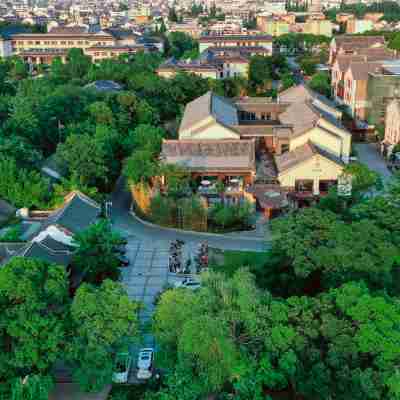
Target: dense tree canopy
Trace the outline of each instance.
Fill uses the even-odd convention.
[[[99,285],[107,276],[113,279],[119,278],[119,268],[120,264],[115,249],[121,242],[122,238],[118,233],[112,230],[110,224],[105,220],[102,220],[90,226],[85,230],[76,234],[73,239],[77,248],[74,254],[73,265],[75,271],[82,276],[84,281]]]
[[[131,302],[120,284],[106,279],[98,288],[87,284],[82,284],[77,291],[71,306],[71,319],[73,335],[68,347],[68,357],[74,366],[74,375],[83,388],[90,391],[95,391],[103,388],[105,384],[111,383],[115,355],[117,351],[126,348],[129,343],[138,336],[138,304]]]
[[[4,394],[4,399],[27,400],[45,400],[52,385],[52,371],[56,362],[63,361],[71,363],[77,381],[86,390],[100,389],[111,381],[112,369],[116,352],[121,351],[138,336],[138,304],[130,301],[125,291],[119,283],[106,280],[98,287],[85,283],[77,291],[71,305],[68,290],[69,281],[65,267],[49,264],[38,259],[15,257],[0,269],[0,396]]]
[[[234,394],[236,399],[261,399],[264,394],[284,393],[318,399],[333,397],[340,399],[394,399],[398,395],[397,370],[400,355],[399,348],[395,344],[399,339],[400,310],[398,301],[387,296],[372,295],[363,283],[350,283],[322,294],[315,298],[291,297],[286,300],[274,298],[267,292],[260,291],[255,285],[254,277],[246,271],[239,271],[231,278],[213,274],[203,279],[203,286],[196,294],[180,289],[167,291],[162,297],[156,311],[154,327],[158,339],[166,351],[176,358],[176,368],[168,376],[166,389],[153,397],[163,399],[189,399],[227,391]],[[185,390],[186,383],[191,375],[194,384],[189,391]]]

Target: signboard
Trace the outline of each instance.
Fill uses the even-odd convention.
[[[352,175],[342,173],[338,178],[338,186],[337,188],[338,196],[343,197],[350,197],[352,193]]]

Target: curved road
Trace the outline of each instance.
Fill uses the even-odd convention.
[[[212,247],[223,249],[238,250],[261,251],[269,247],[265,240],[259,237],[250,237],[245,234],[226,235],[207,235],[185,232],[175,232],[165,228],[148,226],[135,219],[129,212],[131,201],[131,195],[126,187],[125,180],[120,178],[112,195],[112,211],[111,216],[114,227],[127,236],[133,236],[139,239],[152,243],[170,241],[178,239],[195,244],[202,242],[206,242]]]

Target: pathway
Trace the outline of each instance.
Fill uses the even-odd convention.
[[[388,183],[388,181],[392,178],[392,174],[387,167],[386,163],[383,158],[379,153],[378,144],[374,143],[359,143],[354,145],[356,150],[358,154],[358,160],[368,166],[372,170],[380,174],[382,178],[384,183]]]
[[[112,196],[112,219],[114,227],[125,235],[133,235],[137,238],[145,241],[149,241],[154,243],[179,239],[196,247],[200,243],[206,241],[212,247],[223,249],[255,251],[264,251],[268,245],[263,237],[255,235],[243,234],[226,235],[210,234],[205,235],[200,233],[179,231],[175,231],[170,229],[157,226],[149,226],[134,218],[129,212],[131,201],[131,195],[126,188],[125,181],[120,179]]]

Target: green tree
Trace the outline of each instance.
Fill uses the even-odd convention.
[[[330,211],[311,208],[274,221],[272,225],[273,233],[279,238],[273,242],[273,252],[277,257],[270,268],[276,268],[274,273],[270,274],[271,280],[268,286],[273,292],[278,287],[277,293],[284,294],[294,293],[303,294],[314,294],[331,287],[337,287],[344,283],[352,280],[363,279],[373,288],[390,288],[393,284],[398,249],[390,241],[388,232],[375,225],[372,221],[364,220],[359,222],[345,223],[336,215]]]
[[[0,131],[0,158],[11,158],[15,160],[18,166],[23,167],[28,169],[32,169],[38,166],[42,160],[43,156],[42,156],[41,152],[36,149],[24,138],[16,136],[2,136]]]
[[[0,269],[0,377],[2,381],[17,377],[22,377],[32,374],[40,374],[47,375],[55,362],[62,356],[62,349],[65,339],[65,321],[68,302],[67,279],[64,267],[49,264],[40,260],[16,257]]]
[[[106,125],[108,124],[112,124],[113,120],[113,115],[112,111],[108,105],[104,102],[100,101],[98,101],[89,105],[88,110],[90,114],[93,118],[96,124],[102,124]]]
[[[400,49],[400,34],[398,33],[395,34],[395,35],[390,41],[388,45],[389,48],[399,51]]]
[[[182,333],[178,342],[178,359],[182,364],[193,371],[193,373],[203,385],[203,392],[205,394],[219,391],[225,383],[233,378],[234,373],[238,367],[239,359],[239,354],[232,339],[229,335],[229,329],[225,321],[206,314],[202,315],[194,316],[184,324]]]
[[[272,66],[272,57],[257,56],[253,56],[250,61],[249,70],[249,80],[250,84],[254,87],[259,87],[264,90],[268,89],[272,79],[272,73],[273,75]]]
[[[11,69],[9,74],[11,78],[16,80],[20,80],[24,79],[28,77],[28,68],[27,64],[25,64],[23,60],[19,58],[14,58],[12,65],[13,63],[12,69]]]
[[[188,35],[182,32],[172,32],[167,36],[168,44],[169,44],[168,55],[179,59],[183,56],[185,52],[192,51],[198,49],[198,42]]]
[[[190,192],[190,188],[191,176],[190,172],[185,168],[175,164],[163,164],[161,168],[161,173],[164,178],[165,183],[167,190],[168,196],[177,199],[186,195]]]
[[[300,61],[300,65],[301,69],[305,75],[310,76],[311,76],[316,72],[316,68],[318,63],[315,59],[308,57],[303,57]]]
[[[140,124],[130,133],[131,134],[127,137],[125,147],[131,151],[138,150],[144,150],[149,152],[155,156],[159,154],[161,150],[161,146],[162,140],[166,135],[165,131],[161,128],[152,126],[147,124]]]
[[[150,151],[146,150],[140,150],[133,153],[133,155],[126,160],[124,168],[124,176],[128,179],[129,183],[134,184],[142,183],[149,184],[153,178],[159,174],[159,166],[153,155]]]
[[[352,188],[353,196],[356,197],[372,191],[378,189],[379,191],[382,187],[382,183],[379,176],[376,172],[371,170],[364,164],[357,162],[355,163],[351,163],[346,166],[343,172],[352,176]]]
[[[315,91],[327,97],[330,97],[331,89],[330,83],[330,79],[328,74],[324,72],[319,72],[312,76],[312,78],[309,83],[310,88]]]
[[[36,207],[38,208],[46,206],[48,198],[48,188],[49,182],[43,178],[38,172],[28,170],[20,168],[14,160],[10,158],[0,158],[0,196],[8,201],[17,207]]]
[[[173,7],[169,9],[169,12],[168,17],[169,21],[174,22],[178,22],[178,17],[176,11],[174,7]]]
[[[91,58],[83,53],[83,49],[73,48],[68,51],[67,58],[67,69],[69,78],[74,79],[82,79],[88,72],[90,68],[91,64]]]
[[[73,266],[74,270],[82,274],[84,281],[95,284],[100,284],[106,278],[118,279],[119,275],[120,262],[114,248],[121,243],[122,237],[116,232],[112,230],[110,225],[106,220],[102,220],[92,225],[85,230],[74,235],[74,242],[77,247],[73,259]]]
[[[285,90],[295,85],[296,82],[295,81],[292,73],[287,72],[283,74],[281,78],[282,84],[282,90]]]
[[[20,378],[17,378],[12,385],[11,400],[48,400],[50,391],[53,386],[52,378],[50,376],[32,375],[28,375],[24,379]]]
[[[131,301],[120,283],[105,280],[100,287],[95,287],[88,284],[82,284],[76,292],[71,308],[72,335],[68,348],[68,357],[74,368],[74,376],[84,390],[91,391],[98,391],[111,382],[115,354],[137,338],[139,334],[139,326],[138,315],[139,305]]]
[[[107,183],[109,170],[106,160],[107,153],[103,142],[94,137],[88,133],[82,134],[73,134],[68,137],[65,143],[60,144],[57,149],[57,154],[67,165],[71,175],[78,177],[81,184],[84,185],[96,186],[97,182]]]

